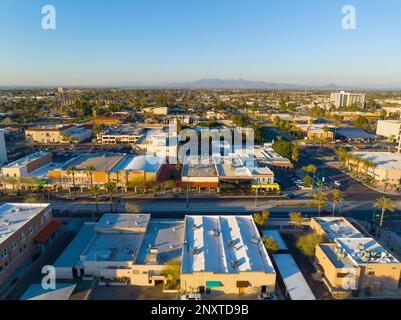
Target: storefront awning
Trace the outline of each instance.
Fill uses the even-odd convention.
[[[221,287],[221,282],[219,281],[206,281],[206,287],[209,288],[217,287]]]
[[[52,220],[43,230],[38,233],[34,239],[37,243],[44,244],[49,239],[51,235],[59,229],[61,225],[61,222],[58,220]]]

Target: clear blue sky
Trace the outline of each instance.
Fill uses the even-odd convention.
[[[346,85],[359,84],[401,85],[401,0],[395,0],[233,0],[0,0],[0,85],[86,85],[128,83],[152,83],[188,81],[207,78],[262,80],[276,82],[311,84],[324,84],[333,83]],[[41,27],[41,7],[47,4],[53,4],[57,10],[57,30],[45,32]],[[357,30],[344,31],[341,26],[341,7],[346,4],[355,5],[357,12]]]

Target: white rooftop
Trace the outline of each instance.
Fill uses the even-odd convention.
[[[279,272],[287,289],[287,291],[292,300],[316,300],[314,295],[304,277],[293,258],[290,254],[275,254],[273,256],[277,266]]]
[[[17,160],[8,164],[5,166],[2,167],[5,168],[16,168],[24,166],[31,162],[35,160],[43,157],[49,155],[49,153],[45,152],[37,152],[24,157]]]
[[[346,254],[354,261],[358,264],[389,264],[400,263],[395,257],[378,243],[375,239],[371,238],[339,238],[334,241],[344,249]]]
[[[257,271],[269,273],[275,272],[274,268],[264,246],[251,216],[186,216],[185,221],[184,246],[182,256],[182,260],[181,273],[203,272],[224,273],[235,273],[251,271]]]
[[[401,155],[389,152],[354,152],[353,154],[358,157],[362,158],[366,160],[370,160],[374,162],[377,167],[380,167],[390,169],[401,169]]]
[[[6,203],[0,206],[0,244],[17,231],[29,221],[38,214],[50,206],[51,205],[46,203],[42,204],[16,203]]]
[[[104,214],[96,225],[96,231],[101,231],[103,232],[108,231],[113,232],[117,231],[122,232],[120,231],[136,232],[134,231],[141,232],[145,232],[150,219],[150,214]]]
[[[333,240],[336,238],[362,238],[363,236],[347,219],[339,217],[316,217],[312,219],[314,219],[321,227],[326,233],[331,240]]]

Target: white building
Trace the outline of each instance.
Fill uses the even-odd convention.
[[[401,120],[378,120],[376,132],[376,135],[382,136],[388,138],[392,138],[392,140],[395,140],[399,141],[399,138],[401,126]]]
[[[336,108],[346,107],[355,104],[360,108],[364,107],[365,103],[365,99],[366,95],[365,94],[355,93],[351,93],[342,91],[338,93],[331,93],[330,99],[330,103],[334,104]]]
[[[6,163],[8,162],[7,151],[5,139],[5,130],[0,130],[0,163]]]

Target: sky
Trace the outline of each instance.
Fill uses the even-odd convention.
[[[170,82],[181,82],[212,78],[257,80],[271,82],[313,85],[360,85],[401,86],[401,1],[395,0],[163,0],[0,0],[0,86],[39,85],[91,85],[156,84]],[[342,29],[342,6],[351,4],[356,9],[356,30],[346,30]],[[42,28],[42,9],[43,5],[53,5],[56,10],[56,30],[46,30]]]

